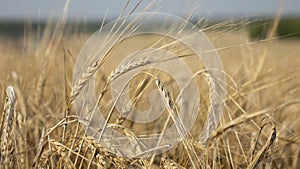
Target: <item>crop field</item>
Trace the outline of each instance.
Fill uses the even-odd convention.
[[[196,21],[199,28],[195,28],[181,20],[167,15],[166,19],[184,22],[171,25],[159,23],[161,32],[156,34],[143,27],[144,20],[134,19],[141,15],[145,18],[150,16],[141,14],[130,20],[126,17],[124,22],[118,19],[109,26],[99,25],[100,30],[92,36],[93,32],[82,30],[60,18],[56,21],[50,21],[40,28],[29,24],[23,27],[23,32],[15,36],[4,31],[0,35],[0,107],[1,111],[0,122],[0,168],[161,168],[169,169],[186,168],[300,168],[300,39],[293,35],[299,35],[298,28],[282,35],[279,28],[283,30],[280,17],[262,20],[254,25],[252,21],[224,21],[208,24],[204,21]],[[269,25],[263,38],[257,38],[250,32],[266,23]],[[211,48],[203,51],[201,45],[206,46],[208,41]],[[203,59],[210,54],[215,60],[211,61]],[[141,34],[134,34],[134,30],[142,30]],[[185,65],[189,67],[188,71],[183,71]],[[190,36],[190,30],[197,33]],[[191,47],[195,41],[197,47]]]

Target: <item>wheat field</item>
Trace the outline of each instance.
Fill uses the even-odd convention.
[[[203,27],[203,31],[212,43],[222,62],[226,76],[226,96],[223,103],[224,107],[220,122],[211,132],[205,144],[200,144],[199,135],[204,128],[204,122],[208,117],[208,112],[212,103],[209,101],[211,84],[207,83],[208,72],[199,75],[196,80],[201,94],[200,109],[195,120],[195,124],[190,131],[181,131],[180,125],[175,118],[176,97],[179,92],[173,84],[174,80],[162,72],[150,70],[146,73],[152,76],[141,75],[136,77],[130,85],[132,100],[140,110],[149,108],[149,103],[144,101],[149,91],[154,88],[158,88],[167,110],[154,123],[146,124],[135,123],[113,110],[107,125],[121,133],[125,133],[126,139],[130,141],[132,147],[142,149],[139,140],[141,135],[158,132],[165,126],[174,124],[178,128],[178,132],[188,132],[187,136],[182,136],[180,142],[168,150],[145,157],[128,158],[111,151],[91,135],[87,131],[79,117],[80,112],[73,108],[74,101],[85,85],[85,79],[90,79],[89,72],[81,72],[82,81],[74,82],[73,71],[81,49],[89,38],[91,34],[87,32],[66,33],[77,28],[67,26],[66,22],[62,18],[56,22],[49,22],[39,37],[32,29],[25,29],[24,36],[13,37],[0,35],[0,105],[2,112],[0,119],[1,124],[0,133],[1,139],[0,168],[164,168],[168,169],[185,168],[300,168],[300,114],[299,110],[300,100],[300,68],[300,39],[292,38],[281,39],[274,31],[278,25],[276,23],[280,18],[274,19],[265,39],[259,40],[254,40],[250,38],[244,21],[228,28],[220,28],[216,25],[207,29]],[[143,35],[127,42],[125,48],[120,47],[108,60],[105,66],[92,65],[98,77],[97,86],[97,95],[103,95],[102,103],[98,108],[104,111],[104,116],[108,117],[114,105],[107,93],[111,90],[108,86],[115,75],[111,74],[138,68],[145,62],[135,63],[130,67],[117,70],[120,60],[116,60],[113,56],[132,51],[128,46],[135,48],[150,39],[148,35]],[[220,25],[230,25],[234,23],[226,21]],[[173,45],[172,50],[178,50]],[[191,65],[196,66],[196,62]]]

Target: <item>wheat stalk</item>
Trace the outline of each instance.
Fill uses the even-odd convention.
[[[200,168],[201,163],[199,162],[198,157],[195,150],[193,146],[190,142],[189,137],[189,133],[186,129],[179,115],[174,103],[173,99],[172,99],[168,90],[159,79],[156,79],[155,82],[159,90],[165,104],[168,110],[169,114],[175,125],[178,133],[180,137],[183,142],[183,144],[189,157],[193,167],[196,168]]]
[[[114,24],[114,25],[108,34],[107,38],[103,41],[107,42],[106,44],[111,44],[109,43],[111,40],[113,45],[114,46],[109,47],[107,51],[106,50],[102,58],[95,61],[88,66],[88,67],[81,75],[76,81],[72,89],[69,101],[70,105],[80,93],[82,89],[87,83],[88,81],[100,67],[106,60],[109,56],[112,51],[121,43],[127,38],[121,39],[122,36],[126,35],[130,35],[131,31],[133,31],[139,26],[135,27],[134,26],[134,20],[129,23],[118,36],[115,41],[113,41],[112,41],[114,36],[115,38],[115,34],[124,26],[126,20],[123,21],[119,26],[116,31],[114,27],[118,25],[117,24],[122,14],[125,10],[130,1],[131,0],[128,0],[127,3],[123,9],[117,20]],[[98,56],[100,51],[98,50],[92,58],[94,58]],[[112,31],[115,30],[116,32],[112,35],[111,36],[111,31]],[[148,5],[145,9],[145,11],[148,7]],[[108,37],[112,37],[109,40]],[[132,12],[136,9],[135,7]],[[136,7],[140,4],[138,3]],[[130,15],[132,14],[131,12]]]
[[[197,77],[196,76],[203,74],[205,77],[209,87],[209,94],[210,102],[208,112],[208,117],[204,125],[202,130],[202,134],[200,136],[200,141],[198,142],[206,142],[209,137],[211,133],[217,126],[220,116],[219,112],[220,113],[222,113],[218,110],[215,110],[216,106],[217,108],[218,106],[215,100],[215,95],[217,95],[216,86],[216,81],[211,75],[208,71],[214,71],[216,70],[211,70],[203,69],[205,70],[200,70],[194,73],[193,75],[186,84],[180,92],[177,97],[176,102],[178,102],[182,95],[185,90],[191,82],[193,80]]]

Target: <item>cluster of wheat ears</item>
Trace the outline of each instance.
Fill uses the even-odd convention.
[[[32,32],[29,25],[24,31],[24,37],[13,40],[7,37],[0,37],[0,62],[1,66],[0,83],[0,105],[3,109],[0,119],[1,124],[0,133],[0,168],[169,168],[300,168],[300,141],[299,104],[300,88],[299,67],[288,66],[283,68],[284,62],[288,65],[295,65],[300,62],[289,57],[293,51],[284,51],[285,59],[276,58],[267,59],[275,55],[272,44],[279,44],[275,32],[280,18],[280,14],[275,19],[266,39],[253,42],[247,40],[243,33],[248,21],[243,21],[232,26],[222,27],[232,23],[224,22],[211,26],[203,27],[202,31],[212,35],[212,42],[216,38],[222,39],[233,33],[241,33],[244,40],[236,45],[228,44],[223,44],[215,49],[222,57],[229,51],[230,56],[237,54],[236,49],[240,51],[238,58],[242,61],[238,65],[230,60],[224,61],[227,93],[224,102],[224,112],[219,124],[212,127],[204,144],[200,143],[199,135],[205,126],[205,121],[210,119],[208,112],[211,112],[212,106],[211,98],[213,94],[210,73],[204,69],[196,72],[193,77],[199,84],[201,100],[199,114],[191,131],[187,131],[179,119],[175,95],[180,95],[180,91],[176,93],[170,84],[174,83],[173,79],[165,75],[159,76],[160,72],[150,70],[137,78],[137,84],[133,88],[132,103],[138,105],[148,85],[158,89],[167,111],[153,124],[138,124],[126,119],[126,112],[119,114],[114,109],[115,103],[105,96],[109,91],[111,82],[119,76],[129,71],[153,62],[157,62],[156,58],[146,58],[135,59],[118,66],[107,73],[100,73],[100,86],[97,95],[103,104],[99,106],[107,120],[104,127],[110,127],[119,132],[124,134],[131,144],[142,155],[135,158],[128,158],[110,150],[89,134],[83,123],[80,122],[79,113],[72,108],[74,101],[92,76],[104,70],[105,64],[114,47],[100,60],[96,60],[88,66],[87,70],[84,70],[72,85],[72,73],[75,63],[75,58],[88,35],[74,31],[70,34],[64,34],[73,28],[67,26],[65,17],[54,23],[50,20],[48,24],[42,32]],[[148,157],[142,156],[143,148],[138,131],[147,136],[147,131],[157,132],[162,131],[174,124],[181,141],[169,150],[160,152],[158,147],[152,155]],[[183,48],[180,43],[172,44],[167,40],[167,45],[158,42],[152,46],[158,45],[162,48],[170,48],[174,51],[180,53]],[[120,15],[121,17],[126,11],[131,15],[141,3],[139,2],[131,9],[129,0]],[[148,11],[157,2],[152,0],[142,11]],[[207,23],[205,19],[200,18],[198,25]],[[64,10],[65,14],[69,4],[68,0]],[[275,60],[267,68],[269,60]],[[190,19],[195,10],[186,19]],[[100,139],[104,131],[103,129],[100,133]],[[154,125],[158,124],[159,131]],[[187,57],[183,52],[182,57]]]

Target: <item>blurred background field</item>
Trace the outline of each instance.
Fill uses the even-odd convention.
[[[17,21],[0,21],[0,32],[1,36],[6,36],[14,38],[24,35],[24,31],[26,30],[34,32],[34,34],[42,36],[40,35],[47,25],[47,22]],[[247,22],[251,23],[242,28],[247,30],[250,38],[254,40],[258,40],[266,38],[267,33],[270,28],[272,23],[272,19],[264,18],[256,19],[249,19],[248,17]],[[280,20],[278,27],[276,30],[276,36],[281,39],[288,38],[300,38],[300,19],[296,18],[285,18]],[[72,21],[67,23],[67,27],[68,27],[70,31],[66,32],[68,35],[86,33],[90,34],[96,31],[100,26],[102,21],[76,22]],[[211,21],[204,26],[209,27],[215,25],[219,23],[226,23],[226,20],[220,20],[216,19]],[[224,29],[228,28],[233,29],[233,26],[231,25],[224,24],[223,27],[221,26],[217,29]],[[197,19],[193,22],[194,21],[190,21],[195,24],[197,23]],[[203,25],[199,25],[200,28],[203,28]],[[237,20],[236,22],[242,22]]]
[[[300,19],[294,18],[287,18],[281,19],[277,28],[274,36],[271,40],[267,40],[266,37],[271,28],[273,21],[272,19],[264,19],[260,19],[236,20],[231,21],[215,20],[208,22],[210,23],[198,24],[199,28],[203,29],[214,45],[217,48],[226,69],[233,71],[236,67],[243,63],[243,59],[246,59],[245,55],[258,59],[264,48],[268,45],[268,55],[264,68],[266,69],[275,64],[280,67],[284,71],[296,66],[299,54],[300,36]],[[8,22],[0,21],[0,34],[2,53],[2,58],[12,55],[9,53],[23,52],[23,56],[28,51],[34,52],[34,50],[39,50],[41,43],[45,37],[45,31],[49,31],[48,36],[53,35],[55,26],[53,23],[21,22]],[[67,22],[64,27],[63,37],[64,37],[63,45],[67,46],[72,49],[75,58],[79,55],[79,50],[84,44],[88,37],[98,30],[101,24],[97,22],[89,22],[85,23],[79,22]],[[7,67],[1,65],[2,72],[7,72]],[[10,71],[15,69],[11,66]]]

